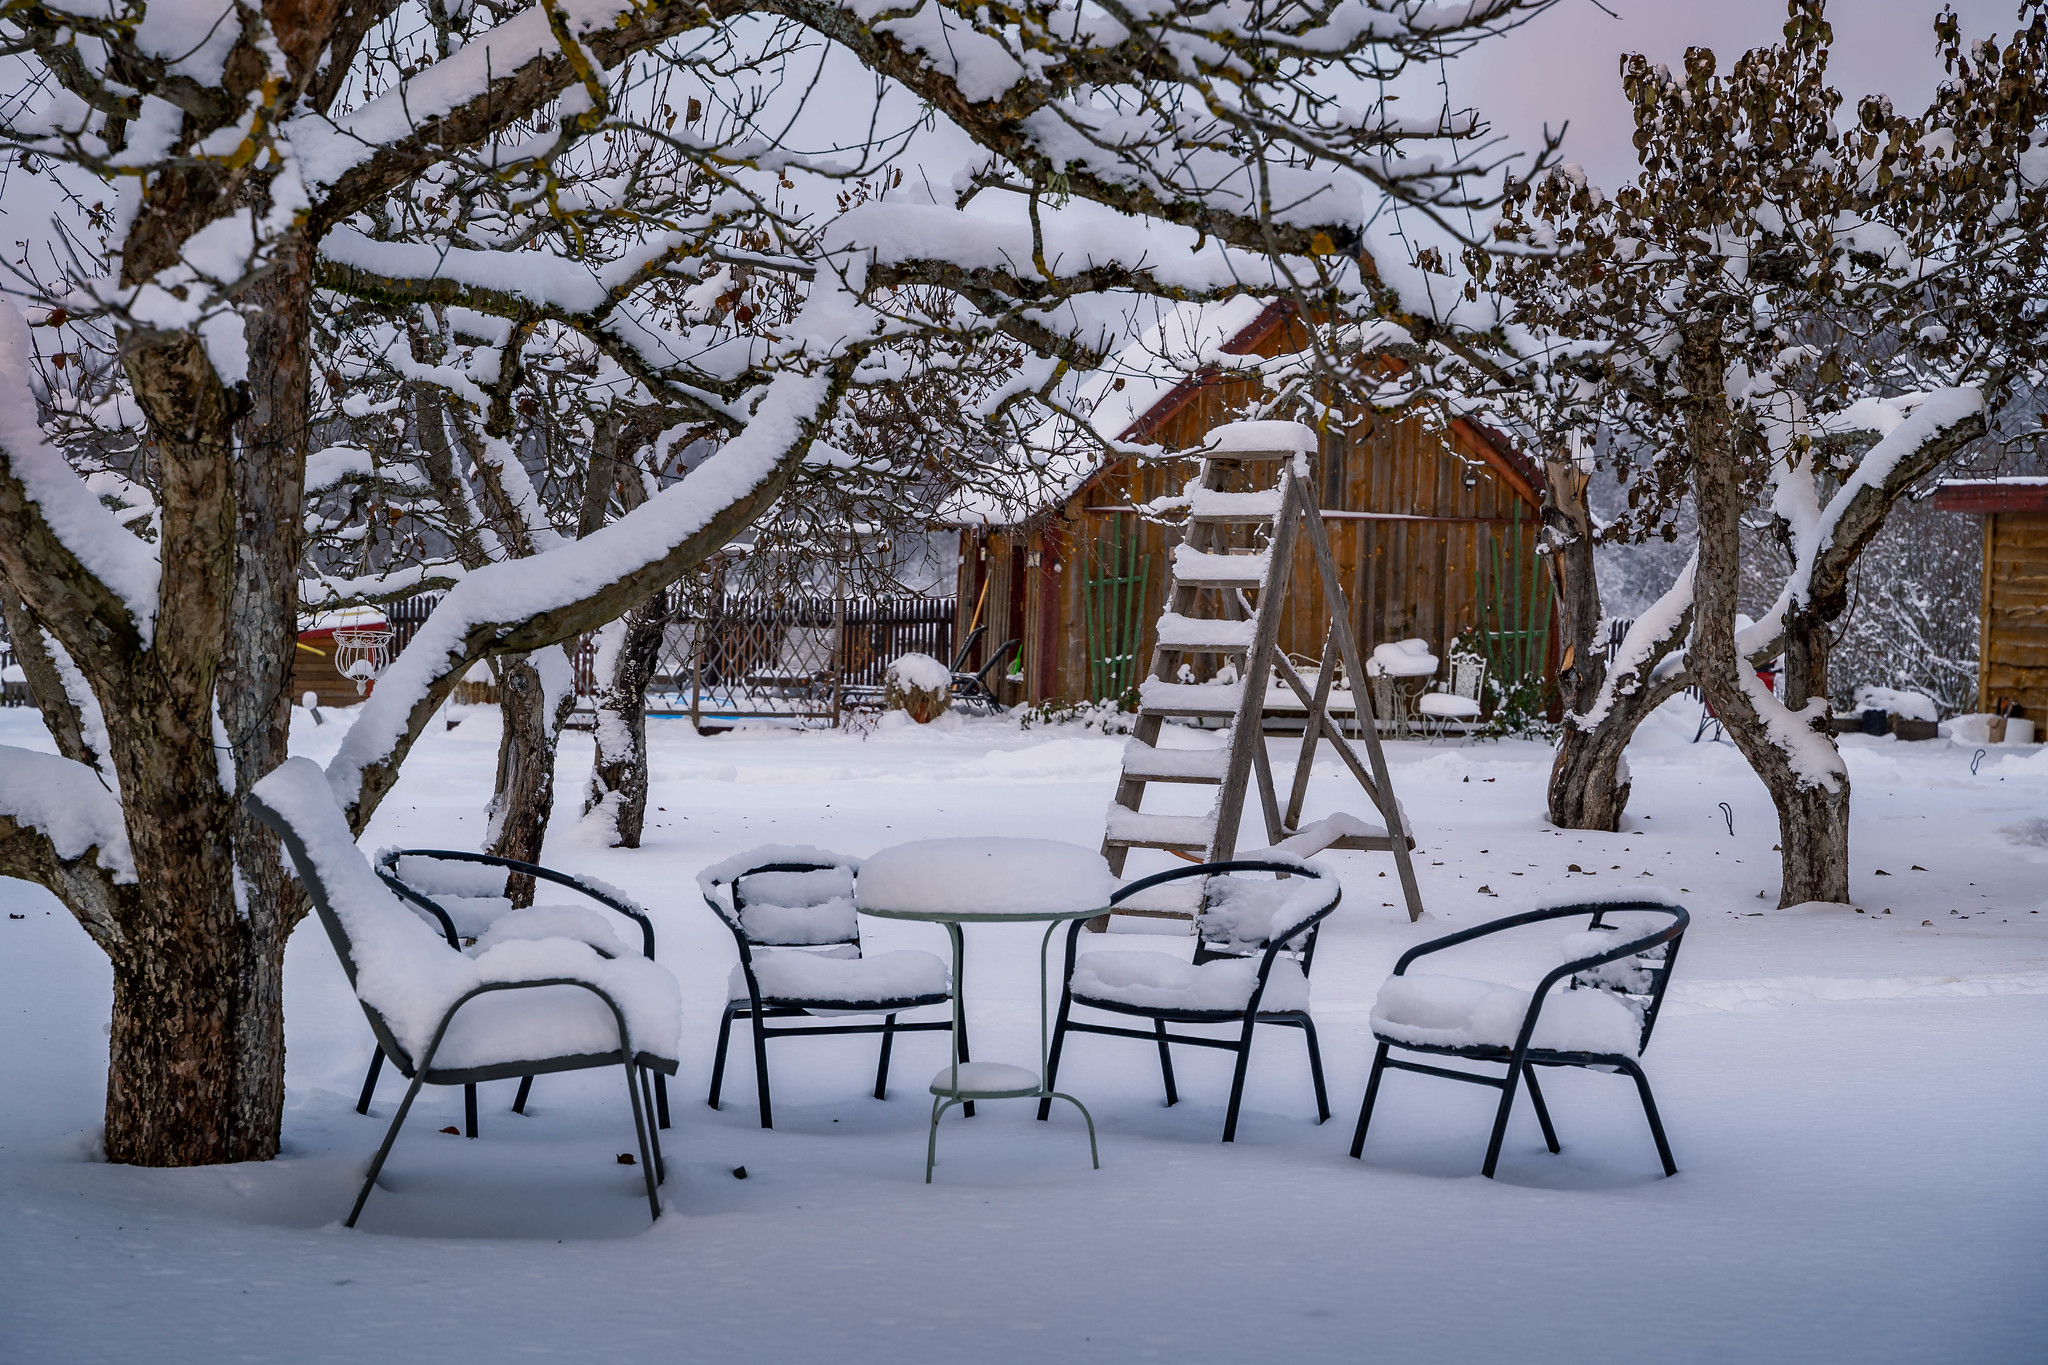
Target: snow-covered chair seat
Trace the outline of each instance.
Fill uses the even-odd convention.
[[[675,1074],[680,1030],[680,992],[673,976],[645,956],[604,956],[585,941],[569,937],[511,938],[470,956],[418,914],[357,848],[320,767],[306,758],[288,760],[255,786],[248,804],[253,813],[280,836],[384,1054],[412,1081],[346,1222],[353,1226],[422,1084],[463,1085],[510,1077],[619,1065],[625,1073],[650,1211],[659,1217],[662,1165],[657,1131],[648,1120],[648,1072]]]
[[[1481,713],[1481,704],[1475,699],[1448,693],[1433,692],[1423,694],[1417,701],[1417,709],[1423,716],[1456,719],[1477,718]]]
[[[636,941],[645,959],[655,956],[654,931],[648,914],[616,888],[600,881],[496,855],[441,849],[384,849],[376,857],[377,875],[424,919],[436,926],[450,943],[472,957],[510,941],[566,938],[586,943],[606,959],[630,953],[629,941]],[[517,909],[509,892],[520,878],[526,878],[536,893],[554,897],[566,890],[581,899],[568,904],[540,904]],[[367,1114],[385,1057],[381,1049],[373,1055],[359,1099],[358,1112]],[[653,1073],[656,1122],[661,1129],[671,1126],[664,1073]],[[472,1139],[479,1134],[474,1086],[466,1092],[465,1131]],[[525,1075],[514,1100],[512,1111],[524,1114],[533,1079]]]
[[[1379,993],[1369,1019],[1378,1045],[1350,1154],[1360,1158],[1383,1073],[1389,1067],[1492,1086],[1503,1091],[1482,1172],[1491,1179],[1495,1172],[1518,1083],[1525,1081],[1548,1148],[1561,1150],[1534,1069],[1567,1066],[1627,1072],[1635,1081],[1666,1175],[1677,1172],[1649,1085],[1638,1061],[1650,1038],[1690,916],[1684,908],[1659,892],[1638,889],[1607,900],[1554,903],[1428,942],[1405,952]],[[1446,949],[1518,927],[1582,915],[1588,923],[1559,942],[1562,963],[1548,970],[1534,990],[1452,975],[1408,972],[1412,963]],[[1389,1056],[1393,1048],[1507,1065],[1505,1077],[1428,1065]]]
[[[897,1022],[901,1012],[951,1001],[951,968],[936,954],[908,949],[863,957],[854,892],[861,860],[814,847],[770,845],[740,853],[698,873],[698,883],[707,905],[733,935],[739,958],[728,980],[728,1002],[721,1018],[707,1103],[718,1108],[733,1022],[744,1018],[752,1026],[761,1126],[772,1127],[772,1104],[766,1054],[766,1041],[776,1037],[842,1033],[880,1033],[882,1037],[874,1096],[883,1100],[895,1033],[950,1030],[950,1019]],[[881,1021],[816,1022],[848,1015],[883,1016]],[[770,1026],[769,1020],[809,1018],[799,1026]]]
[[[1157,899],[1155,888],[1199,878],[1193,961],[1166,952],[1109,950],[1078,954],[1079,920],[1070,927],[1065,954],[1064,988],[1048,1059],[1047,1087],[1053,1086],[1067,1033],[1092,1033],[1151,1041],[1158,1046],[1167,1105],[1178,1102],[1169,1046],[1175,1043],[1231,1050],[1238,1057],[1222,1140],[1234,1140],[1252,1040],[1258,1023],[1295,1027],[1304,1031],[1320,1121],[1330,1115],[1316,1034],[1310,1012],[1309,974],[1320,924],[1342,898],[1337,878],[1319,863],[1269,853],[1256,859],[1179,868],[1131,883],[1114,893],[1112,905]],[[1150,1019],[1148,1031],[1073,1018],[1074,1006]],[[1167,1024],[1238,1024],[1234,1036],[1219,1037],[1167,1032]],[[1039,1118],[1047,1117],[1051,1105],[1042,1101]]]

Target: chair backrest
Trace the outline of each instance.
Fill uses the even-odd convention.
[[[818,947],[851,944],[858,948],[859,934],[853,896],[860,859],[809,846],[764,846],[733,856],[698,873],[698,882],[707,904],[733,932],[743,951],[756,947]]]
[[[1476,701],[1480,701],[1488,660],[1482,655],[1471,653],[1453,653],[1448,660],[1449,680],[1448,693]]]
[[[432,919],[454,945],[489,928],[489,922],[513,908],[504,886],[509,877],[521,874],[568,889],[636,923],[644,957],[655,957],[654,933],[648,913],[617,888],[595,879],[490,854],[438,849],[384,849],[376,856],[377,873],[389,888]]]
[[[1646,1047],[1662,1005],[1689,916],[1681,907],[1653,901],[1624,901],[1592,907],[1593,911],[1587,929],[1567,935],[1561,946],[1567,963],[1605,955],[1615,947],[1634,941],[1657,940],[1640,952],[1572,972],[1568,988],[1600,990],[1626,998],[1643,1020],[1639,1048]]]
[[[1341,884],[1326,868],[1304,859],[1255,858],[1177,868],[1118,888],[1112,906],[1159,885],[1195,877],[1203,878],[1201,901],[1196,914],[1196,963],[1227,957],[1251,957],[1271,950],[1299,952],[1303,973],[1310,969],[1321,922],[1341,901]],[[1273,880],[1255,879],[1247,873],[1272,873]]]
[[[321,768],[309,759],[294,757],[257,783],[247,800],[251,813],[280,837],[381,1046],[410,1075],[410,1054],[393,1023],[415,1013],[408,1006],[446,998],[469,969],[468,960],[380,880],[350,833]]]

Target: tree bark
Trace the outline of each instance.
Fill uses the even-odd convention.
[[[1740,519],[1745,505],[1738,464],[1744,437],[1727,402],[1720,339],[1711,322],[1685,336],[1680,353],[1683,381],[1692,395],[1686,425],[1700,530],[1690,665],[1708,702],[1771,795],[1780,822],[1781,908],[1810,901],[1848,903],[1850,782],[1831,737],[1817,730],[1807,742],[1792,738],[1791,728],[1810,721],[1790,711],[1764,688],[1737,647],[1735,632],[1740,551]],[[1804,761],[1795,761],[1793,743],[1799,743]],[[1825,707],[1817,718],[1825,726]],[[1773,724],[1785,731],[1774,737]]]
[[[311,247],[302,240],[281,254],[277,268],[253,288],[245,319],[249,358],[248,405],[240,454],[234,466],[238,532],[218,694],[219,713],[233,754],[235,866],[240,878],[240,963],[233,1006],[236,1054],[234,1109],[230,1146],[234,1160],[267,1160],[278,1152],[284,1094],[283,959],[288,936],[309,909],[297,882],[286,874],[277,840],[244,810],[248,789],[287,757],[292,702],[290,680],[297,635],[298,575],[303,539],[304,468],[309,436]]]
[[[600,670],[609,662],[595,704],[596,754],[584,805],[585,816],[608,806],[614,846],[639,848],[643,832],[649,783],[646,734],[646,689],[657,666],[667,620],[666,593],[657,593],[642,601],[606,632],[616,632],[618,637],[599,653]]]
[[[490,828],[483,852],[530,863],[539,863],[554,800],[554,774],[559,715],[550,715],[542,675],[530,656],[521,655],[501,660],[498,682],[503,729],[500,742],[495,789],[489,809]],[[530,875],[515,874],[508,879],[506,893],[516,907],[530,906],[535,882]]]

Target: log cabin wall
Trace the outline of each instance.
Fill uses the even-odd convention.
[[[1367,413],[1326,434],[1313,471],[1333,551],[1363,649],[1398,638],[1423,637],[1441,659],[1452,640],[1478,620],[1475,571],[1483,554],[1519,518],[1523,527],[1519,577],[1526,592],[1534,589],[1538,495],[1529,474],[1495,450],[1483,434],[1460,423],[1435,433],[1417,417],[1396,420]],[[1123,460],[1092,476],[1065,502],[1020,525],[963,531],[959,596],[963,640],[986,581],[989,596],[982,618],[990,627],[969,666],[978,666],[1006,638],[1024,639],[1025,701],[1080,700],[1091,695],[1087,583],[1105,565],[1102,550],[1135,536],[1148,571],[1139,613],[1138,673],[1147,665],[1164,601],[1168,558],[1181,529],[1136,516],[1135,507],[1179,492],[1195,471],[1195,462]],[[1198,447],[1212,428],[1236,419],[1260,392],[1252,381],[1209,378],[1183,383],[1125,435],[1176,450]],[[1279,645],[1293,656],[1314,657],[1322,645],[1323,595],[1312,552],[1305,541],[1298,546]],[[1229,349],[1269,355],[1300,345],[1282,316]],[[1007,632],[997,624],[1008,614],[1015,622]]]
[[[1978,708],[1992,711],[2002,699],[2018,702],[2021,716],[2034,720],[2038,739],[2048,728],[2048,511],[2005,510],[1986,514]]]

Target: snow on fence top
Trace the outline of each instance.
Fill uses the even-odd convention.
[[[993,837],[928,839],[892,846],[868,858],[861,869],[858,891],[859,908],[909,913],[1046,914],[1107,907],[1119,883],[1098,851],[1053,840]]]

